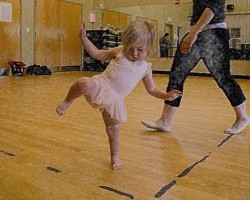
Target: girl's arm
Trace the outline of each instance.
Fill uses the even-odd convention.
[[[82,22],[82,23],[79,36],[84,47],[84,48],[92,58],[99,60],[105,61],[110,60],[116,57],[116,56],[119,52],[120,51],[120,47],[114,48],[107,50],[100,50],[94,45],[91,42],[87,37],[86,34],[86,26],[84,22]]]
[[[198,33],[202,31],[205,26],[209,24],[209,22],[213,19],[214,15],[213,11],[209,8],[206,8],[203,12],[197,23],[193,26],[192,27],[189,32],[187,36],[185,37],[180,45],[180,52],[184,54],[187,54],[191,52],[191,49],[197,38]]]
[[[152,70],[147,70],[149,71],[148,73],[142,80],[146,89],[149,94],[157,98],[165,100],[169,100],[171,101],[182,95],[182,92],[177,90],[172,90],[171,92],[167,93],[156,86],[153,80],[152,74]]]

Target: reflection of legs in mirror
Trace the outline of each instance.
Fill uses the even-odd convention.
[[[111,165],[114,170],[122,168],[122,164],[119,159],[119,153],[120,139],[120,135],[119,130],[120,132],[120,125],[119,127],[120,122],[118,120],[112,119],[109,113],[105,110],[102,113],[103,119],[106,127],[106,131],[109,139],[110,150],[111,158]]]
[[[230,134],[237,134],[243,131],[250,123],[250,117],[247,115],[246,110],[246,105],[244,101],[243,103],[238,106],[234,107],[235,115],[236,115],[236,119],[234,123],[231,128],[226,129],[225,132],[225,133]]]
[[[169,106],[171,105],[164,104],[164,105],[161,116],[158,120],[154,121],[142,120],[141,123],[148,128],[149,128],[164,132],[170,132],[171,130],[171,122],[177,109],[177,107]]]
[[[88,98],[95,88],[95,82],[93,79],[85,77],[83,77],[74,82],[71,86],[69,90],[67,95],[63,101],[57,106],[56,111],[59,116],[63,116],[68,109],[71,105],[75,99],[81,96],[86,96],[84,97]]]

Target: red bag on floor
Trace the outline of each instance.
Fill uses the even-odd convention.
[[[20,61],[8,61],[8,63],[11,67],[11,72],[13,76],[22,76],[26,75],[26,67],[25,69],[26,64]]]

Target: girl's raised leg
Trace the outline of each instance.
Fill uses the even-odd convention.
[[[73,83],[70,88],[64,100],[57,106],[56,111],[57,112],[59,116],[63,116],[68,109],[71,105],[75,99],[81,96],[84,96],[88,98],[90,96],[91,92],[93,92],[95,88],[95,80],[92,79],[87,77],[82,77],[84,78],[80,78]]]

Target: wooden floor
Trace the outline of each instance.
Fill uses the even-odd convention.
[[[182,104],[173,121],[171,133],[162,133],[146,129],[140,123],[140,119],[158,119],[163,105],[162,101],[149,96],[146,92],[141,82],[126,99],[128,114],[128,122],[121,125],[121,143],[120,156],[124,166],[121,170],[113,171],[110,167],[108,142],[101,116],[98,110],[92,109],[83,99],[78,99],[62,119],[55,114],[55,107],[64,97],[69,87],[74,80],[82,76],[91,76],[95,73],[87,72],[68,72],[64,73],[55,73],[51,76],[0,77],[0,176],[0,200],[14,200],[18,199],[29,200],[122,200],[130,199],[143,200],[161,199],[168,200],[250,200],[250,126],[237,136],[226,135],[222,131],[234,122],[234,113],[226,98],[211,78],[189,77],[186,82]],[[246,80],[237,80],[242,87],[247,98],[248,113],[250,114],[250,82]],[[168,79],[168,75],[155,75],[154,78],[157,85],[164,89]]]

